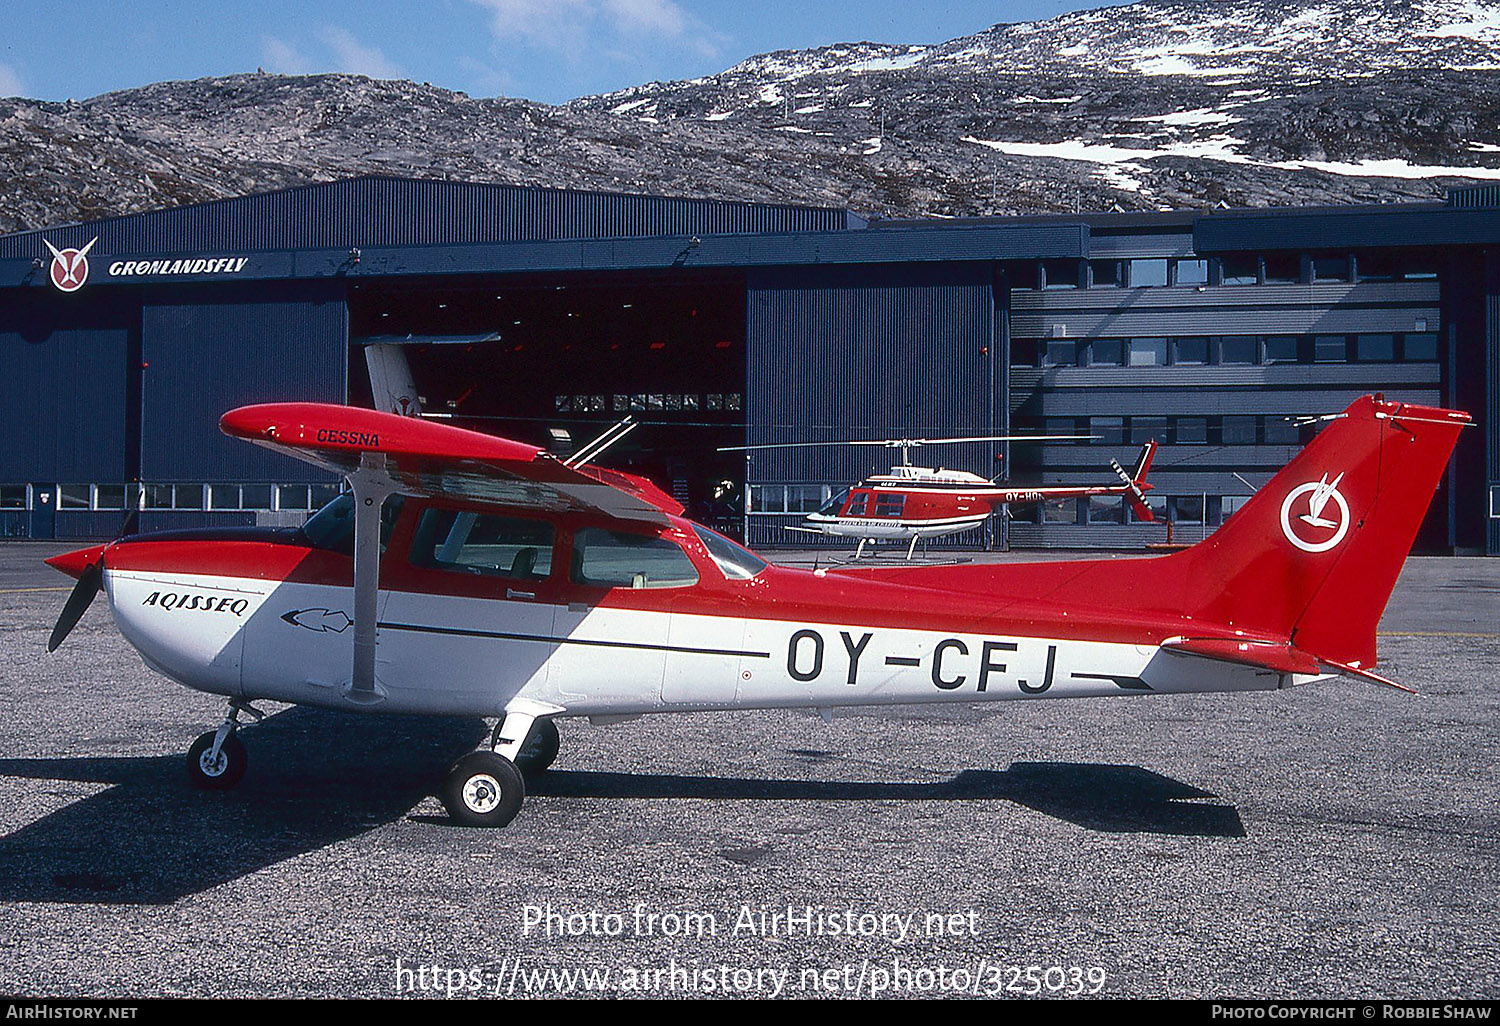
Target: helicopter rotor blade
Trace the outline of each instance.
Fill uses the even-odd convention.
[[[899,439],[818,441],[756,444],[752,445],[718,447],[719,452],[846,445],[906,448],[925,445],[966,443],[992,441],[1027,442],[1056,441],[1072,441],[1098,439],[1098,435],[1002,435],[930,439]]]

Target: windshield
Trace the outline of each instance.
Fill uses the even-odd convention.
[[[352,556],[354,545],[355,511],[353,494],[348,492],[341,494],[312,515],[301,529],[302,536],[311,547],[340,552]],[[402,504],[403,496],[397,495],[387,500],[381,509],[381,552],[385,549]]]
[[[754,553],[708,528],[695,523],[691,526],[715,563],[727,579],[751,579],[761,573],[768,564]]]
[[[845,488],[822,505],[818,511],[820,514],[833,516],[840,513],[850,493],[851,488]]]

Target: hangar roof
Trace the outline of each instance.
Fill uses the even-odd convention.
[[[920,261],[948,261],[1087,256],[1089,232],[1081,221],[953,223],[935,220],[870,228],[860,216],[837,209],[366,176],[347,180],[0,237],[0,286],[45,285],[49,248],[87,250],[91,281],[109,284],[188,281],[391,276]]]

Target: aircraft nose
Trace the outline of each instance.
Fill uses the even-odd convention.
[[[108,544],[100,544],[94,546],[65,553],[46,559],[45,563],[76,579],[80,578],[87,567],[100,562]]]

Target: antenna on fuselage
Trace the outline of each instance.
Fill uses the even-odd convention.
[[[640,425],[628,414],[625,418],[613,425],[591,442],[584,446],[563,462],[565,466],[574,467],[593,460],[622,439]]]

